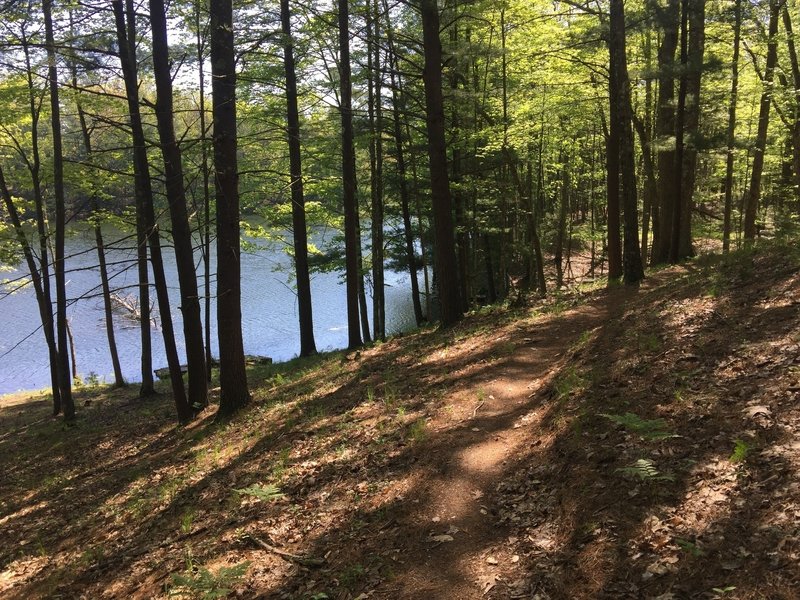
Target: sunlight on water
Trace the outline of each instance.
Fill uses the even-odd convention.
[[[242,304],[245,353],[272,357],[276,361],[288,360],[299,353],[299,331],[296,298],[291,281],[289,257],[279,250],[262,249],[254,253],[242,253]],[[71,300],[68,315],[75,340],[78,371],[85,380],[93,372],[102,381],[113,381],[113,371],[108,353],[102,300],[99,296],[99,275],[91,236],[81,233],[67,240],[68,296]],[[43,388],[50,385],[46,346],[39,326],[38,311],[32,289],[27,288],[0,300],[0,312],[6,316],[0,336],[0,394],[25,389]],[[340,273],[322,273],[311,276],[316,344],[319,351],[341,348],[347,346],[347,331],[345,290]],[[408,273],[386,272],[387,333],[391,334],[412,329],[414,320]],[[125,378],[129,381],[140,380],[140,336],[138,323],[116,311],[114,318],[117,342]],[[135,254],[132,248],[109,249],[107,258],[113,285],[119,295],[137,301]],[[169,250],[165,255],[168,282],[173,286],[170,290],[176,332],[181,332],[175,259]],[[156,313],[156,324],[153,328],[153,368],[166,366],[160,327],[160,316]],[[215,335],[215,307],[212,301],[212,354],[217,355]],[[17,278],[22,273],[12,272],[3,275],[9,279]],[[179,339],[179,353],[184,357],[184,347]],[[212,253],[212,296],[213,288],[214,257]]]

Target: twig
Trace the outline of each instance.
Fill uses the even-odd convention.
[[[476,406],[473,411],[471,419],[472,418],[473,420],[476,416],[479,409],[485,404],[485,400],[481,400]]]
[[[249,533],[245,533],[240,539],[249,542],[263,550],[274,554],[288,561],[296,563],[304,566],[313,567],[321,566],[325,563],[325,559],[297,555],[287,552],[269,544]]]

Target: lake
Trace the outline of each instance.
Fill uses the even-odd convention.
[[[268,356],[279,362],[290,359],[299,354],[299,330],[296,295],[292,283],[292,261],[280,247],[263,247],[242,254],[242,304],[244,347],[247,354]],[[113,382],[113,370],[109,356],[99,278],[93,232],[79,232],[67,238],[67,296],[73,301],[67,310],[75,342],[78,373],[85,380],[94,375],[101,381]],[[47,352],[32,285],[0,299],[0,314],[6,315],[0,334],[0,394],[22,390],[46,388],[50,385]],[[343,348],[347,345],[346,299],[342,273],[313,273],[311,282],[316,344],[319,351]],[[386,327],[389,335],[413,329],[415,325],[408,273],[396,273],[386,270]],[[128,382],[140,381],[140,325],[115,311],[114,320],[117,344],[124,376]],[[133,248],[112,248],[107,251],[112,287],[118,289],[120,295],[136,298],[137,273]],[[178,349],[183,361],[185,356],[183,344],[175,263],[171,249],[164,248],[165,267],[170,288],[172,316],[178,338]],[[160,328],[156,325],[153,329],[153,368],[167,366]],[[217,356],[215,307],[212,301],[212,355]],[[23,271],[3,272],[3,278],[11,280],[27,273]],[[117,232],[107,232],[106,244],[121,236]],[[318,232],[313,241],[320,248],[325,236]],[[212,298],[215,260],[212,243]],[[198,272],[202,274],[202,262],[197,254]],[[132,246],[131,241],[123,241],[124,246]]]

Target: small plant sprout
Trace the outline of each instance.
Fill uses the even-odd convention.
[[[191,533],[194,520],[195,514],[194,510],[190,508],[183,513],[181,517],[181,522],[180,529],[182,534],[187,534]]]
[[[703,556],[705,553],[697,544],[685,539],[680,538],[676,538],[675,542],[681,549],[695,558]]]
[[[418,419],[411,424],[408,430],[408,435],[411,440],[415,442],[420,442],[425,439],[427,434],[426,429],[427,424],[425,419]]]
[[[220,567],[215,573],[205,567],[197,567],[189,556],[186,569],[183,573],[172,575],[168,593],[169,597],[186,598],[200,598],[204,600],[216,600],[228,597],[232,593],[234,585],[243,578],[249,567],[250,562],[246,561],[230,567]]]

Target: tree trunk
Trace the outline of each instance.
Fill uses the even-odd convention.
[[[686,99],[684,144],[682,158],[683,163],[681,169],[680,213],[678,245],[678,259],[684,259],[693,255],[691,232],[691,216],[694,205],[693,198],[696,179],[697,159],[698,151],[697,146],[700,134],[699,126],[700,114],[700,101],[704,48],[705,0],[693,0],[690,4],[688,19],[689,33],[686,72]]]
[[[435,237],[435,251],[436,273],[438,277],[441,324],[446,327],[458,322],[462,317],[455,251],[455,240],[447,164],[442,86],[441,41],[439,37],[439,14],[436,0],[421,0],[421,5],[425,64],[423,76],[426,101],[426,116]]]
[[[761,182],[769,121],[770,106],[772,97],[774,73],[777,60],[777,44],[778,22],[780,16],[781,0],[770,0],[769,37],[766,63],[763,80],[763,91],[761,96],[757,131],[749,189],[746,198],[744,214],[744,238],[749,244],[754,240],[756,233],[756,221],[758,206],[761,194]]]
[[[164,162],[165,184],[169,207],[181,299],[181,306],[188,370],[188,402],[192,409],[199,410],[208,405],[205,362],[201,316],[196,274],[194,265],[193,248],[185,195],[181,151],[176,139],[173,118],[172,79],[170,69],[165,8],[163,0],[150,0],[151,23],[153,42],[153,63],[156,88],[156,114],[161,150]],[[183,416],[191,419],[191,412]],[[218,297],[220,294],[220,282],[218,282]]]
[[[383,128],[382,95],[380,47],[380,26],[378,0],[374,4],[369,0],[366,7],[367,14],[368,62],[368,115],[370,127],[370,135],[371,215],[373,297],[373,336],[375,340],[386,340],[385,324],[384,242],[383,169]]]
[[[55,231],[54,270],[56,290],[56,327],[58,346],[58,372],[60,395],[64,419],[71,422],[75,417],[75,408],[72,394],[68,352],[66,279],[65,272],[65,246],[66,212],[63,171],[63,155],[59,97],[59,87],[52,19],[52,0],[43,0],[43,5],[48,63],[48,80],[50,92],[51,119],[52,125],[51,136],[53,147],[53,166],[54,172],[53,185],[55,201]]]
[[[15,233],[23,252],[33,285],[46,342],[50,358],[58,355],[52,324],[52,302],[44,295],[43,282],[35,258],[33,247],[28,241],[16,208],[4,177],[2,168],[0,165],[0,193],[4,201]],[[57,379],[53,385],[53,398],[60,398]],[[51,378],[57,367],[57,363],[51,361]],[[54,415],[58,413],[56,406],[60,409],[60,405],[54,402]],[[45,324],[50,323],[50,328]]]
[[[352,99],[349,33],[349,0],[338,0],[340,95],[340,107],[342,130],[342,173],[345,238],[346,286],[348,333],[348,348],[353,349],[362,345],[359,311],[359,289],[364,283],[359,269],[360,243],[358,218],[358,207],[356,195],[356,171],[352,114]]]
[[[101,228],[100,223],[97,222],[94,228],[99,264],[105,316],[106,330],[112,362],[115,380],[115,387],[124,387],[126,384],[123,377],[116,344],[113,320],[113,313],[111,303],[110,288]]]
[[[800,65],[794,41],[794,36],[790,13],[785,3],[782,12],[783,21],[787,36],[787,48],[789,53],[792,76],[795,92],[795,102],[794,121],[792,125],[791,137],[792,145],[791,161],[794,178],[794,193],[795,199],[800,200]]]
[[[251,400],[248,388],[243,345],[241,303],[240,216],[237,161],[236,84],[232,0],[210,0],[210,15],[213,116],[213,138],[216,191],[217,241],[217,314],[220,374],[220,403],[218,416],[228,417],[243,407]]]
[[[200,17],[200,4],[195,3],[195,20],[199,83],[199,107],[202,182],[203,186],[203,207],[204,221],[201,230],[202,253],[203,259],[204,311],[204,335],[206,379],[210,384],[212,377],[211,318],[211,238],[210,171],[208,161],[208,145],[206,115],[206,102],[204,64],[205,60]]]
[[[113,313],[111,301],[111,295],[102,229],[98,212],[99,208],[95,199],[92,207],[94,214],[94,230],[104,308],[104,313],[107,337],[115,380],[115,387],[120,388],[126,385],[122,374],[116,342],[113,320]],[[91,137],[87,122],[86,115],[79,99],[76,104],[86,157],[90,157],[92,152]],[[70,61],[73,89],[78,89],[77,70],[74,61]],[[149,307],[140,306],[143,326],[146,318],[148,333],[150,322]],[[72,15],[70,11],[70,21],[72,26]]]
[[[624,279],[626,284],[635,284],[644,278],[639,242],[637,187],[635,168],[634,141],[632,126],[632,113],[625,41],[625,21],[623,0],[610,0],[610,34],[609,45],[611,68],[615,74],[617,84],[611,95],[618,105],[615,115],[619,120],[618,126],[620,149],[620,163],[622,179],[622,190],[624,213],[624,237],[623,260]]]
[[[609,78],[609,125],[606,143],[607,191],[607,223],[608,277],[609,283],[623,276],[622,252],[622,243],[620,229],[620,127],[621,117],[617,114],[620,107],[617,97],[619,85],[619,76],[612,57],[610,61]]]
[[[651,225],[651,216],[653,212],[653,206],[657,200],[657,184],[653,162],[652,147],[650,143],[652,138],[652,116],[653,84],[652,77],[648,77],[645,82],[645,94],[644,107],[645,115],[642,129],[645,135],[640,137],[642,148],[642,161],[645,169],[645,179],[643,193],[642,220],[641,259],[643,265],[647,265],[649,246],[649,237]],[[645,37],[645,67],[648,72],[652,72],[652,45],[650,32],[646,32]],[[632,112],[632,116],[636,130],[640,134],[637,124],[636,112]]]
[[[140,201],[140,193],[144,188],[135,178],[138,284],[139,302],[141,313],[140,328],[141,350],[141,383],[139,391],[140,397],[148,397],[156,394],[154,383],[154,375],[152,361],[152,340],[150,306],[150,287],[148,263],[148,237],[147,216],[144,211],[145,203]],[[127,22],[127,32],[124,15],[122,19],[122,30],[125,35],[127,56],[133,61],[133,80],[136,81],[135,48],[135,12],[133,0],[126,0]],[[134,131],[134,170],[136,174],[136,135]],[[142,146],[145,143],[142,133]],[[152,202],[151,195],[148,202]],[[150,186],[148,174],[148,187]]]
[[[187,400],[176,346],[167,285],[163,264],[159,232],[156,223],[144,132],[139,107],[137,65],[133,49],[133,43],[127,31],[135,31],[133,0],[127,0],[126,7],[128,15],[127,30],[123,0],[113,0],[112,5],[114,13],[120,60],[125,86],[133,144],[137,222],[141,221],[144,234],[144,242],[149,244],[151,262],[165,348],[173,397],[179,421],[184,422],[191,419],[192,412]]]
[[[564,283],[563,249],[564,249],[569,203],[569,189],[570,185],[569,168],[569,157],[560,153],[559,160],[562,166],[561,181],[559,200],[559,210],[558,214],[556,238],[554,252],[554,261],[556,272],[556,290],[560,289]],[[618,226],[616,231],[619,232]]]
[[[387,0],[384,0],[384,9],[386,20],[387,43],[389,48],[389,66],[392,94],[393,128],[400,193],[400,198],[406,256],[410,277],[413,309],[417,326],[421,325],[424,320],[420,299],[420,293],[417,272],[417,265],[410,211],[410,202],[401,122],[399,89],[401,85],[399,73],[397,73],[396,61],[391,24],[388,12]]]
[[[648,245],[647,241],[648,231],[648,216],[653,214],[658,204],[658,191],[656,171],[652,155],[652,141],[644,123],[633,114],[633,124],[639,137],[642,150],[642,159],[646,181],[645,182],[643,208],[643,220],[641,250],[641,260],[643,265],[646,264],[648,255]],[[656,223],[654,220],[652,228],[656,229]]]
[[[26,67],[26,76],[28,87],[28,107],[31,120],[30,127],[32,160],[27,163],[32,183],[38,241],[39,268],[42,293],[40,310],[45,337],[48,346],[49,366],[53,404],[53,416],[58,415],[62,409],[58,370],[60,362],[56,341],[50,283],[50,272],[47,225],[47,208],[42,194],[41,177],[41,159],[38,140],[38,128],[41,106],[37,101],[34,82],[34,71],[31,64],[28,40],[23,35],[22,50]]]
[[[484,259],[487,282],[487,304],[494,304],[497,300],[497,292],[495,284],[493,264],[491,242],[488,232],[483,234],[484,250]]]
[[[281,0],[281,21],[284,40],[284,66],[287,89],[287,130],[289,150],[290,166],[295,273],[297,286],[300,339],[300,356],[309,356],[316,353],[316,348],[313,327],[313,316],[308,259],[308,245],[302,170],[299,117],[297,95],[297,86],[291,27],[289,0]]]
[[[727,151],[726,156],[726,170],[724,186],[723,244],[723,252],[728,252],[730,248],[731,223],[733,192],[733,179],[735,152],[736,113],[738,94],[739,60],[741,37],[742,11],[742,0],[734,0],[735,19],[734,24],[734,41],[733,56],[731,66],[731,88],[729,104],[726,138]]]
[[[678,184],[676,176],[676,149],[674,137],[676,129],[675,100],[675,54],[677,49],[679,36],[680,0],[668,0],[666,7],[657,12],[663,33],[662,42],[658,52],[658,86],[659,90],[655,129],[655,139],[657,151],[658,185],[658,205],[653,212],[657,215],[658,226],[653,229],[653,247],[651,255],[651,264],[663,264],[669,261],[675,199],[678,192]]]

